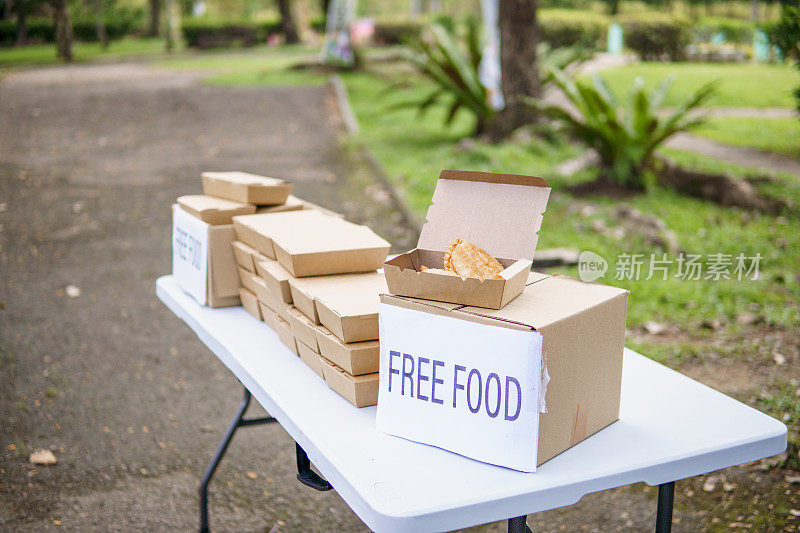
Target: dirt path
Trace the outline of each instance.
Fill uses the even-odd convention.
[[[800,160],[786,155],[751,148],[736,146],[718,142],[692,134],[682,133],[676,135],[666,142],[666,146],[699,154],[744,167],[764,171],[768,173],[782,173],[800,177]]]

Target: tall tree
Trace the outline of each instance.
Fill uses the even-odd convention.
[[[149,20],[147,32],[147,35],[151,37],[156,37],[160,35],[161,15],[161,0],[149,0]]]
[[[101,0],[92,0],[92,5],[95,15],[96,31],[97,37],[102,46],[103,49],[107,49],[109,45],[109,38],[104,19]]]
[[[277,0],[279,10],[281,18],[281,24],[286,43],[291,44],[300,42],[300,41],[295,22],[293,17],[290,0]]]
[[[27,42],[27,17],[30,6],[29,4],[29,0],[16,0],[12,6],[13,11],[16,17],[17,28],[17,32],[15,46],[24,46]]]
[[[536,50],[539,39],[539,31],[536,18],[537,0],[500,0],[499,7],[501,85],[505,106],[495,117],[488,131],[489,138],[496,141],[503,138],[521,126],[535,121],[537,115],[525,101],[528,98],[540,98],[542,91],[537,63]]]
[[[73,57],[72,52],[72,44],[73,36],[70,18],[68,0],[50,0],[49,3],[52,8],[55,26],[55,33],[57,52],[57,57],[63,61],[68,62],[72,61]]]

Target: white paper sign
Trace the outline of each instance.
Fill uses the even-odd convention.
[[[517,330],[481,324],[380,303],[379,313],[380,335],[380,368],[377,425],[379,430],[411,440],[433,445],[484,462],[528,472],[536,471],[541,376],[542,336],[538,332]]]
[[[173,227],[172,238],[173,260],[173,275],[182,289],[194,298],[200,305],[205,305],[206,301],[208,253],[208,224],[190,215],[178,207],[173,212]]]

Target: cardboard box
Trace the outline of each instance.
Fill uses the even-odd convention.
[[[291,330],[289,323],[281,318],[282,317],[275,315],[275,329],[281,342],[295,354],[299,356],[296,340]]]
[[[305,283],[309,291],[313,294],[320,323],[343,342],[348,343],[377,339],[379,330],[378,323],[378,313],[379,295],[387,291],[386,281],[383,275],[377,272],[337,276],[310,278]]]
[[[241,284],[241,286],[245,288],[254,294],[258,293],[258,284],[255,280],[259,279],[257,275],[253,273],[248,271],[241,267],[238,267],[238,271]]]
[[[291,274],[276,261],[266,258],[256,264],[256,270],[276,297],[285,303],[292,304],[293,300],[289,282],[292,278]]]
[[[264,280],[257,275],[253,275],[251,279],[252,283],[254,284],[256,289],[255,294],[258,300],[266,304],[268,307],[273,305],[273,298],[272,294],[269,290]]]
[[[318,326],[316,330],[317,343],[321,355],[336,365],[352,375],[358,375],[376,373],[379,369],[379,340],[373,340],[349,343],[344,343],[322,326]]]
[[[293,305],[315,324],[320,324],[315,300],[312,291],[314,278],[293,278],[289,280],[291,296],[293,301]]]
[[[357,407],[363,407],[376,405],[378,398],[378,373],[356,376],[351,375],[321,356],[322,368],[324,377],[330,388],[335,391]]]
[[[262,319],[265,323],[269,327],[277,332],[277,314],[272,310],[265,304],[259,300],[258,305],[262,315]]]
[[[256,212],[256,206],[251,204],[245,204],[205,195],[186,195],[178,197],[177,202],[183,209],[197,218],[211,225],[231,225],[233,216],[252,214]]]
[[[201,176],[204,194],[237,202],[258,205],[275,205],[285,203],[293,188],[292,184],[282,180],[239,171],[230,172],[203,172]]]
[[[208,250],[206,270],[206,299],[205,304],[209,307],[216,308],[237,306],[241,304],[238,292],[240,285],[236,262],[232,253],[231,244],[235,239],[234,227],[230,225],[207,225],[207,244]],[[177,204],[173,204],[173,217],[176,210],[184,211]]]
[[[248,215],[234,218],[234,225],[240,240],[252,246],[269,257],[277,260],[295,277],[370,271],[375,270],[382,264],[390,247],[389,243],[379,237],[367,227],[353,224],[344,220],[326,215],[316,210],[302,210],[281,213]]]
[[[317,341],[316,328],[315,324],[296,308],[289,309],[290,325],[293,333],[296,339],[303,343],[314,351],[319,353],[319,347]]]
[[[425,223],[422,228],[417,248],[387,261],[384,267],[389,293],[394,294],[496,309],[501,308],[522,292],[532,263],[544,212],[551,191],[545,179],[536,177],[478,172],[443,170],[439,177]],[[444,254],[450,244],[456,238],[464,239],[478,246],[496,258],[506,269],[500,273],[501,279],[487,279],[482,282],[476,278],[463,279],[459,276],[420,271],[422,266],[441,270]]]
[[[259,307],[257,298],[255,294],[244,288],[239,288],[239,295],[243,306],[246,311],[258,320],[262,320],[262,315]]]
[[[540,464],[581,441],[618,419],[627,298],[628,292],[622,289],[581,281],[565,276],[541,276],[527,284],[524,293],[500,310],[450,304],[399,296],[383,295],[381,323],[381,396],[377,418],[377,428],[392,434],[430,444],[490,463],[530,472]],[[426,414],[414,412],[431,404],[407,395],[398,396],[398,387],[389,392],[385,380],[392,372],[389,352],[394,351],[394,367],[398,366],[397,350],[404,352],[421,351],[429,361],[465,358],[481,348],[465,336],[443,337],[434,333],[417,337],[415,348],[403,347],[403,339],[416,333],[397,328],[399,314],[390,320],[389,308],[459,319],[453,324],[476,331],[478,325],[491,326],[478,342],[487,342],[494,354],[476,353],[484,375],[504,375],[504,368],[498,368],[500,357],[540,370],[542,382],[539,388],[537,373],[528,384],[521,378],[520,403],[523,390],[541,391],[541,397],[526,396],[527,413],[519,416],[519,420],[536,413],[542,398],[547,411],[526,420],[538,428],[535,441],[529,447],[519,440],[519,433],[531,428],[509,423],[501,417],[487,419],[479,434],[458,434],[463,428],[448,427],[459,422],[454,408],[444,411],[433,405]],[[541,338],[538,352],[514,354],[499,348],[503,330],[514,330]],[[453,395],[452,371],[445,363],[440,372],[445,379],[440,396]],[[434,330],[420,315],[411,317],[416,327]],[[479,409],[479,417],[468,413],[466,419],[473,420],[486,416],[487,410]],[[494,450],[480,445],[496,439]],[[428,416],[431,427],[422,422]],[[414,420],[414,427],[408,426],[409,420]]]
[[[344,342],[354,342],[377,339],[378,335],[378,312],[379,294],[386,291],[385,277],[377,272],[293,278],[288,281],[295,306],[315,323],[323,325]]]
[[[298,338],[297,344],[299,355],[302,361],[321,377],[324,379],[320,355],[300,340]]]
[[[235,259],[238,266],[250,272],[256,272],[254,258],[258,253],[255,249],[240,241],[232,241],[232,247]]]
[[[258,214],[265,213],[273,213],[298,210],[310,208],[306,204],[306,202],[295,196],[290,194],[284,203],[280,204],[263,206],[258,206],[254,212]]]

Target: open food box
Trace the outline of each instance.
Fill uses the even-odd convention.
[[[496,309],[500,309],[523,291],[532,264],[542,220],[551,189],[543,178],[528,176],[467,171],[443,170],[439,177],[417,247],[386,262],[383,268],[390,294]],[[464,277],[445,270],[445,260],[456,239],[468,241],[492,256],[504,269],[491,278]]]

